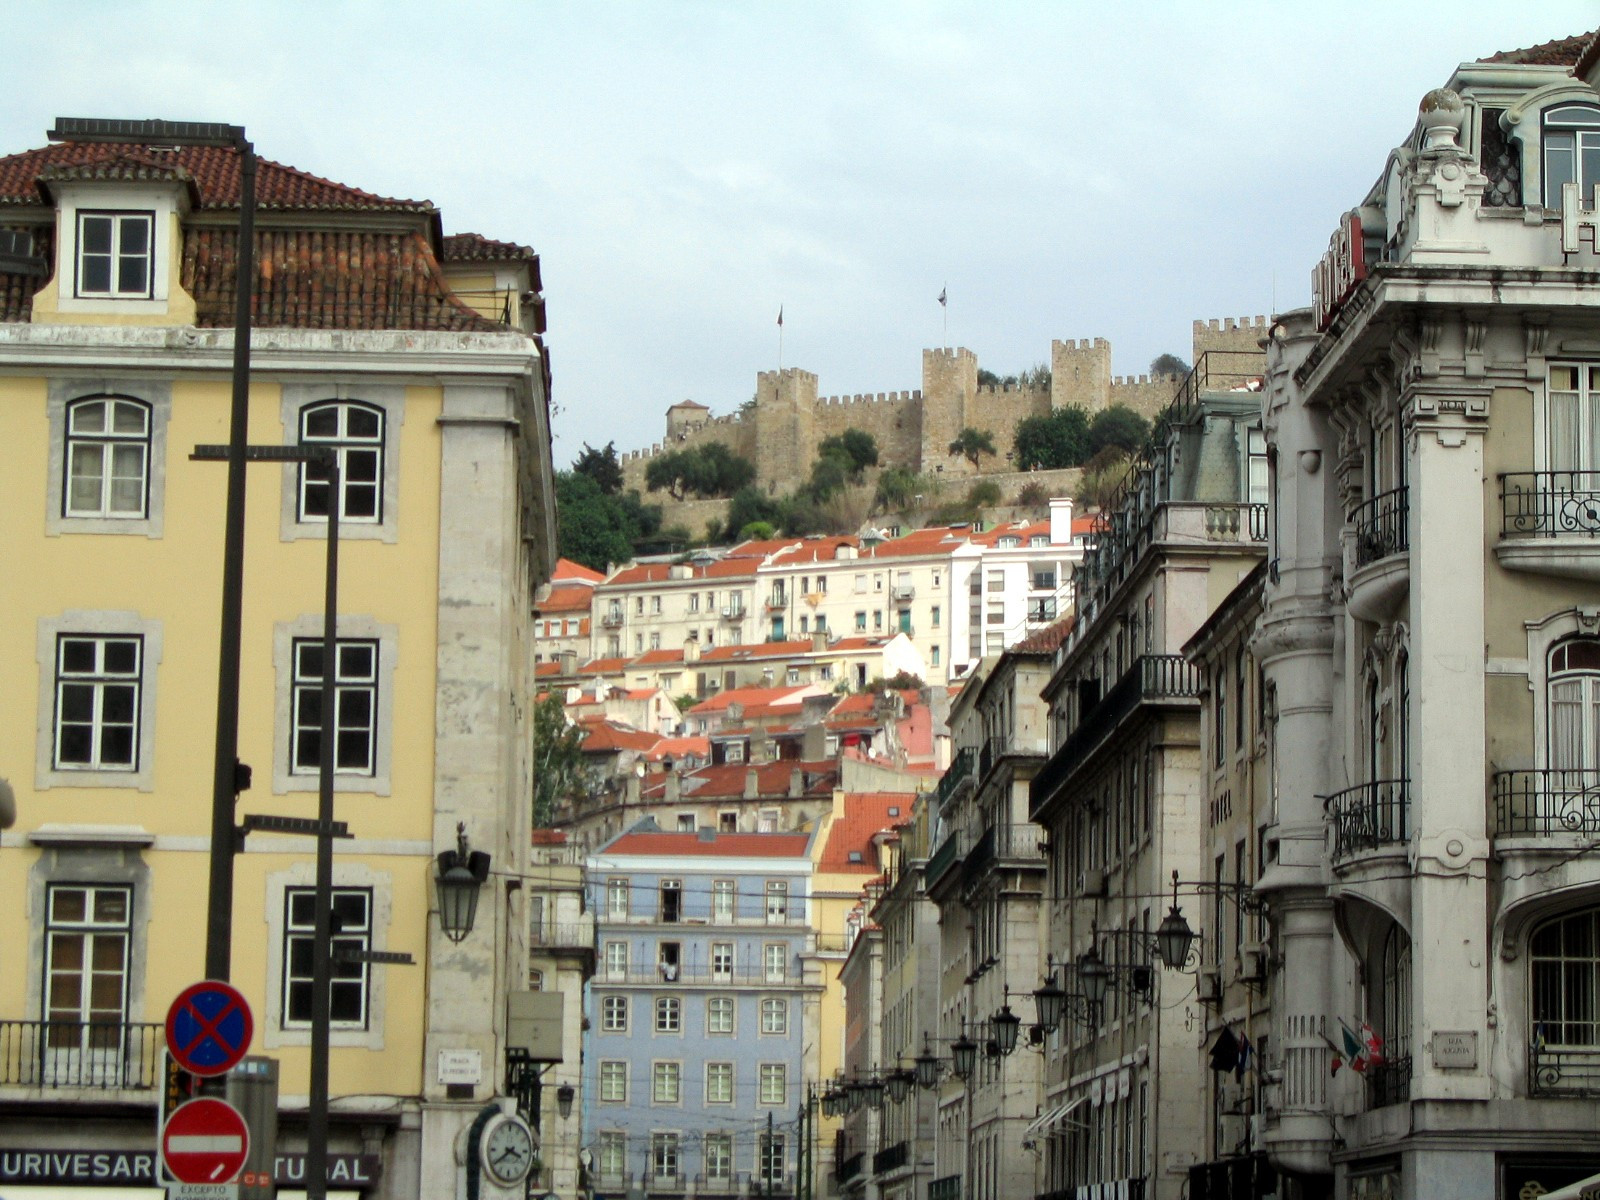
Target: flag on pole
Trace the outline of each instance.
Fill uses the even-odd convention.
[[[776,324],[780,327],[782,327],[784,323],[783,318],[783,308],[781,305]]]
[[[1360,1041],[1352,1029],[1340,1019],[1344,1051],[1350,1069],[1358,1073],[1364,1072],[1368,1064],[1365,1051]]]
[[[939,304],[943,307],[947,306],[947,288],[943,288],[937,299]]]
[[[1254,1048],[1247,1033],[1241,1033],[1238,1043],[1238,1059],[1235,1071],[1236,1080],[1242,1082],[1244,1074],[1249,1067],[1253,1054]]]
[[[1360,1027],[1360,1037],[1363,1044],[1365,1057],[1368,1063],[1372,1065],[1382,1064],[1385,1060],[1382,1050],[1382,1041],[1375,1033],[1370,1024],[1364,1021]]]

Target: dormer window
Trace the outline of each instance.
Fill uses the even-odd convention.
[[[1584,104],[1567,104],[1547,109],[1543,116],[1543,178],[1546,208],[1560,208],[1563,184],[1570,182],[1578,183],[1581,196],[1588,197],[1600,182],[1600,108]]]
[[[149,299],[152,295],[152,257],[154,212],[100,212],[79,210],[78,217],[76,296],[88,298]]]

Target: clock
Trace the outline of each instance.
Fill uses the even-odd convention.
[[[480,1138],[480,1156],[483,1169],[492,1180],[504,1186],[514,1186],[526,1179],[533,1165],[534,1155],[534,1139],[531,1129],[519,1116],[501,1114],[487,1125]]]

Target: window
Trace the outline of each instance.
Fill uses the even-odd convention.
[[[706,1067],[705,1098],[707,1103],[731,1104],[733,1100],[733,1082],[734,1068],[732,1062],[709,1062]]]
[[[1551,472],[1589,472],[1600,470],[1600,366],[1584,364],[1552,364],[1549,369],[1545,409],[1545,469]],[[1592,490],[1593,482],[1588,479],[1558,478],[1551,479],[1548,485],[1554,491],[1573,490],[1582,492]],[[1559,524],[1558,531],[1566,531]]]
[[[681,960],[681,944],[675,941],[663,941],[658,944],[658,969],[662,978],[669,982],[677,981]]]
[[[655,1031],[659,1033],[681,1033],[681,1000],[677,997],[657,997],[655,1003]]]
[[[152,295],[152,255],[154,216],[153,212],[78,212],[76,295],[80,297],[149,299]]]
[[[597,1165],[600,1176],[608,1180],[619,1179],[626,1173],[626,1135],[618,1131],[602,1131],[599,1135],[599,1151]]]
[[[734,959],[734,948],[732,943],[720,942],[712,944],[711,951],[712,970],[714,978],[720,981],[725,981],[732,978]]]
[[[875,610],[872,615],[873,617],[873,628],[877,631],[881,631],[883,627],[883,610]]]
[[[786,1134],[768,1134],[764,1132],[759,1135],[757,1168],[759,1177],[762,1183],[776,1186],[783,1181],[786,1155]]]
[[[761,1033],[772,1035],[788,1035],[788,1001],[781,997],[764,997],[761,1002]]]
[[[75,518],[143,519],[147,514],[147,493],[151,443],[151,407],[139,401],[117,397],[102,397],[73,402],[66,408],[66,486],[62,495],[64,516]]]
[[[625,877],[616,877],[607,879],[607,917],[614,919],[626,918],[629,914],[629,903],[630,881]]]
[[[635,614],[643,616],[644,612],[645,599],[642,595],[635,598]]]
[[[624,1061],[611,1060],[599,1062],[599,1098],[602,1103],[627,1103],[627,1072],[628,1064]]]
[[[652,631],[649,636],[649,647],[652,651],[661,649],[661,633],[658,631]]]
[[[1580,637],[1560,641],[1550,650],[1547,692],[1549,766],[1555,774],[1551,782],[1557,796],[1552,797],[1553,812],[1558,811],[1564,816],[1581,814],[1591,799],[1588,794],[1597,780],[1596,768],[1600,766],[1600,640]]]
[[[674,1061],[656,1061],[652,1068],[652,1101],[657,1104],[675,1104],[679,1102],[681,1090],[681,1063]]]
[[[931,650],[931,665],[937,667],[941,665],[941,646],[934,645]]]
[[[866,611],[857,611],[855,614],[855,630],[864,632],[867,628],[867,615]]]
[[[650,611],[652,615],[659,615],[662,611],[662,599],[660,595],[652,595],[650,598]]]
[[[340,639],[336,644],[334,735],[336,773],[369,775],[374,774],[379,654],[377,641]],[[293,646],[294,677],[290,761],[291,773],[317,773],[321,757],[321,715],[324,645],[320,639],[297,639]]]
[[[608,1033],[626,1033],[628,1028],[628,997],[621,995],[607,995],[602,998],[601,1007],[601,1031]]]
[[[803,614],[799,619],[799,633],[804,634],[809,633],[809,617]]]
[[[735,1013],[735,1000],[728,996],[711,996],[707,1002],[707,1033],[711,1035],[730,1035],[734,1033]]]
[[[1227,705],[1227,670],[1225,664],[1218,662],[1212,691],[1213,711],[1213,769],[1221,769],[1224,764],[1226,745]]]
[[[1578,183],[1581,197],[1587,199],[1600,181],[1600,109],[1584,104],[1566,104],[1546,109],[1542,118],[1543,134],[1544,206],[1551,209],[1560,209],[1563,184],[1570,182]]]
[[[312,1020],[315,888],[293,887],[285,890],[284,956],[282,1021],[285,1028],[308,1026]],[[372,919],[372,891],[364,888],[334,888],[332,898],[333,951],[367,952],[371,949]],[[334,1027],[364,1028],[368,1013],[368,967],[367,963],[333,961],[330,994],[330,1014]]]
[[[70,1070],[75,1080],[86,1065],[95,1077],[109,1067],[116,1082],[124,1032],[129,975],[132,895],[128,886],[49,885],[46,895],[44,1017],[51,1023],[45,1035],[51,1066]],[[71,1067],[61,1059],[78,1060]]]
[[[781,982],[787,978],[787,966],[788,956],[786,944],[781,943],[769,943],[764,946],[764,955],[765,979],[770,982]]]
[[[338,516],[342,526],[345,522],[377,524],[382,521],[384,434],[385,413],[381,408],[351,401],[330,401],[308,406],[300,411],[300,442],[305,445],[326,445],[334,450],[340,474],[341,495]],[[330,511],[330,477],[327,467],[313,462],[300,465],[299,521],[326,521]]]
[[[763,1105],[784,1105],[787,1100],[787,1063],[761,1063],[759,1070],[759,1103]]]
[[[635,654],[643,653],[644,647],[644,635],[641,633],[635,633]]]
[[[84,636],[61,634],[56,640],[54,724],[52,761],[54,769],[64,771],[137,771],[139,765],[143,640],[139,637]]]
[[[676,1179],[680,1172],[680,1141],[678,1132],[652,1132],[651,1139],[651,1150],[652,1178],[659,1180],[667,1180]]]
[[[768,880],[765,887],[766,907],[766,916],[768,923],[785,923],[788,917],[788,882],[783,880]]]
[[[1530,958],[1533,1041],[1561,1047],[1600,1048],[1600,954],[1600,909],[1586,909],[1542,924],[1535,929],[1530,940]]]
[[[854,591],[857,593],[865,593],[867,590],[867,576],[864,574],[857,574],[854,578]]]
[[[815,619],[814,628],[815,632],[826,632],[827,628],[827,621],[826,614],[818,614]]]
[[[1375,983],[1371,1009],[1377,1021],[1376,1033],[1383,1039],[1385,1057],[1396,1063],[1409,1055],[1412,994],[1412,949],[1409,937],[1399,925],[1391,924],[1381,946],[1376,970],[1368,975]],[[1536,948],[1532,959],[1537,965],[1538,953]],[[1539,968],[1535,965],[1536,979]]]
[[[618,980],[625,977],[627,964],[627,943],[620,941],[606,941],[605,946],[605,971],[608,978]]]
[[[942,618],[941,606],[934,605],[931,609],[931,628],[941,628]]]
[[[1247,708],[1247,686],[1248,674],[1245,648],[1241,646],[1236,649],[1234,668],[1235,706],[1235,717],[1234,740],[1236,749],[1244,747],[1246,722],[1245,715]]]
[[[732,1135],[725,1133],[711,1133],[704,1136],[704,1159],[705,1173],[708,1180],[726,1183],[732,1179]]]
[[[682,882],[677,879],[662,879],[659,888],[660,920],[664,923],[678,923],[681,919]]]
[[[1252,505],[1263,505],[1269,503],[1270,489],[1267,449],[1264,432],[1260,429],[1249,429],[1247,437],[1247,501]],[[1257,532],[1252,528],[1252,536]]]

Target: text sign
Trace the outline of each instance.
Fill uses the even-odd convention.
[[[248,1157],[250,1142],[248,1128],[241,1114],[226,1101],[202,1097],[182,1105],[168,1120],[162,1132],[161,1145],[162,1158],[170,1174],[179,1182],[208,1184],[231,1183],[237,1175]]]
[[[438,1084],[443,1085],[459,1084],[474,1085],[482,1083],[482,1052],[478,1050],[464,1050],[440,1050],[438,1057]]]
[[[166,1022],[166,1039],[169,1052],[182,1068],[196,1075],[211,1076],[223,1074],[239,1062],[247,1052],[253,1032],[253,1019],[248,1003],[241,993],[225,982],[202,981],[183,990],[170,1007]]]
[[[1434,1031],[1431,1042],[1434,1065],[1442,1069],[1476,1069],[1478,1064],[1478,1035],[1476,1031]]]
[[[166,1185],[167,1200],[236,1200],[239,1194],[239,1186],[235,1184],[212,1184],[179,1182]]]
[[[1336,314],[1367,274],[1363,229],[1358,213],[1353,211],[1345,214],[1331,239],[1329,248],[1312,272],[1312,288],[1316,325],[1319,331],[1327,329]]]

